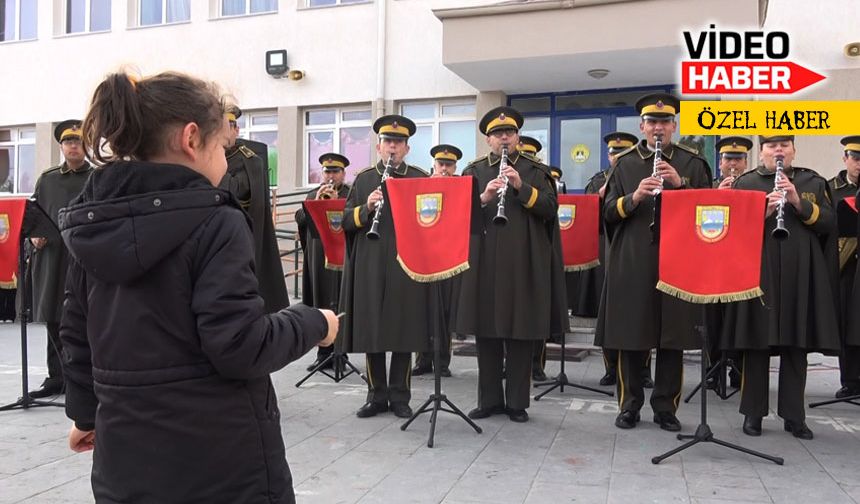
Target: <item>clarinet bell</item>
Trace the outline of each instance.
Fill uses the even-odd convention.
[[[508,223],[508,218],[503,214],[498,214],[493,218],[493,222],[495,225],[504,226]]]
[[[370,230],[366,234],[367,238],[374,241],[379,239],[380,235],[378,229],[378,224],[379,224],[378,220],[374,220],[371,225]]]
[[[771,236],[778,241],[783,241],[789,238],[790,234],[789,230],[784,227],[780,227],[778,226],[772,230]]]

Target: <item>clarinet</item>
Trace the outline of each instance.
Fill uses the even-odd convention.
[[[663,180],[662,176],[658,175],[658,170],[657,165],[662,159],[662,134],[655,134],[655,152],[652,173],[652,177],[659,178],[661,186],[653,191],[654,199],[654,203],[652,216],[652,220],[649,226],[652,233],[652,243],[656,243],[658,241],[657,232],[658,206],[657,198],[661,193],[663,189]]]
[[[504,169],[508,167],[508,149],[507,145],[503,145],[502,147],[499,171],[499,177],[503,178],[504,182],[504,186],[500,189],[498,191],[499,200],[497,208],[497,213],[493,220],[493,224],[504,226],[508,220],[505,213],[505,199],[508,187],[508,177],[503,174]]]
[[[772,231],[772,237],[778,241],[782,241],[790,237],[790,231],[785,227],[784,216],[784,210],[786,199],[784,190],[778,189],[778,183],[784,176],[784,156],[775,156],[776,168],[774,182],[774,191],[781,191],[782,197],[778,203],[776,211],[776,226]]]
[[[378,230],[379,226],[380,216],[384,206],[384,199],[380,199],[376,204],[375,213],[370,229],[366,235],[368,239],[375,240],[379,239],[380,235]],[[386,180],[390,177],[392,167],[393,155],[389,155],[381,178],[379,189],[381,189]]]

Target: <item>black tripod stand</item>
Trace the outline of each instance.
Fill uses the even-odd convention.
[[[37,233],[46,236],[57,235],[52,239],[60,239],[52,223],[48,226],[44,221],[50,222],[49,218],[34,201],[28,199],[25,209],[25,214],[22,224],[22,229],[19,241],[18,263],[18,288],[21,294],[20,311],[18,315],[20,324],[21,340],[21,354],[22,396],[12,403],[0,406],[0,411],[4,411],[48,406],[65,407],[64,402],[46,401],[31,398],[29,391],[28,368],[28,356],[27,325],[30,315],[29,290],[30,286],[26,278],[24,247],[27,237],[32,233],[28,230],[34,230],[40,227],[52,229],[54,233]]]
[[[295,387],[299,387],[306,381],[318,372],[330,378],[336,383],[338,383],[352,374],[357,374],[367,383],[367,378],[349,361],[346,354],[340,351],[340,345],[335,341],[333,351],[314,367],[306,376],[296,383]],[[334,299],[334,295],[338,287],[337,282],[338,274],[331,273],[332,301],[330,304],[333,311],[337,311],[337,303]],[[327,370],[329,364],[332,368],[332,375]],[[349,370],[345,370],[348,366]]]
[[[684,403],[689,403],[693,396],[707,384],[707,380],[711,379],[715,379],[716,388],[713,390],[722,401],[728,399],[739,392],[740,388],[736,388],[730,392],[728,390],[728,383],[727,372],[734,364],[730,364],[724,352],[721,352],[721,358],[716,362],[711,364],[707,371],[703,382],[700,382],[684,399]]]
[[[430,431],[427,446],[431,448],[434,446],[434,438],[436,426],[437,415],[439,411],[444,411],[458,416],[466,422],[478,433],[482,433],[482,429],[468,417],[441,392],[441,372],[440,368],[441,354],[441,337],[447,337],[446,331],[447,325],[442,319],[444,315],[442,308],[443,299],[441,293],[441,287],[439,282],[434,282],[432,286],[436,300],[433,309],[432,317],[433,323],[433,357],[434,379],[434,392],[413,414],[401,427],[404,432],[412,422],[420,415],[426,412],[430,412]],[[443,408],[443,403],[447,405],[450,409]]]
[[[851,404],[856,406],[860,406],[860,401],[860,394],[850,396],[812,403],[808,405],[811,408],[833,404],[840,403],[846,403]]]
[[[707,421],[707,400],[708,394],[703,393],[701,396],[701,411],[700,422],[694,434],[688,435],[680,434],[676,435],[679,440],[689,440],[688,442],[669,451],[661,455],[656,456],[651,459],[653,464],[658,464],[663,460],[692,446],[702,442],[711,442],[741,452],[769,460],[779,465],[783,465],[784,461],[782,457],[777,457],[762,453],[731,443],[715,438]],[[706,325],[704,320],[699,329],[702,335],[702,362],[700,367],[701,371],[701,382],[704,383],[707,377],[705,359],[708,346]]]
[[[579,384],[570,382],[565,372],[566,356],[565,352],[566,346],[566,335],[562,335],[561,342],[560,373],[550,381],[536,384],[534,386],[535,388],[544,387],[550,387],[534,397],[534,401],[538,401],[543,397],[557,388],[563,393],[565,386],[582,389],[609,396],[613,396],[613,393]]]

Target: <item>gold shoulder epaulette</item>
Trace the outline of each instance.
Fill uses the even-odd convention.
[[[256,155],[253,150],[244,145],[239,145],[237,150],[243,154],[246,158],[251,158],[255,156]]]
[[[617,159],[634,151],[637,149],[638,144],[634,144],[616,155],[616,159]]]
[[[427,176],[431,175],[425,170],[417,166],[413,165],[406,165],[410,168],[414,169]]]
[[[700,156],[698,150],[683,144],[677,143],[679,144],[675,144],[675,146],[692,154],[696,156]]]

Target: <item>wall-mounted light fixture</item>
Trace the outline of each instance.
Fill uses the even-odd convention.
[[[281,78],[289,69],[287,62],[287,54],[286,50],[270,50],[266,52],[266,72],[276,78]]]

